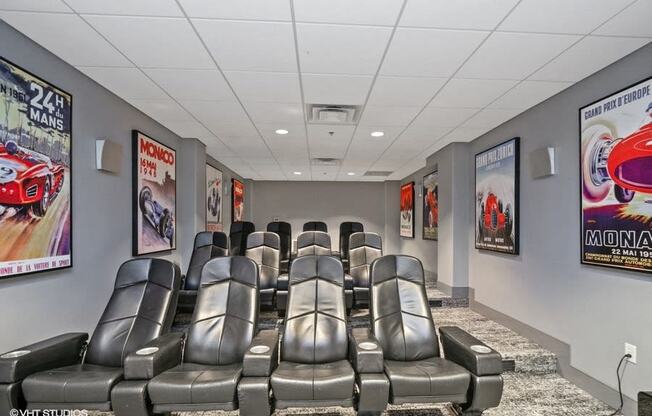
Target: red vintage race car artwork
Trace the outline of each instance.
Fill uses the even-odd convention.
[[[25,148],[20,147],[13,141],[8,141],[4,144],[0,143],[0,215],[11,207],[18,209],[29,209],[32,215],[39,218],[45,216],[48,208],[53,199],[57,196],[63,187],[64,181],[64,167],[54,163],[47,157]]]
[[[507,237],[511,234],[513,222],[511,205],[509,203],[505,206],[503,206],[503,202],[493,193],[489,192],[485,200],[481,203],[480,218],[479,222],[480,229],[483,234],[487,232],[501,233]]]
[[[632,134],[623,138],[615,138],[610,130],[604,126],[598,126],[593,129],[591,136],[585,143],[582,150],[583,175],[583,194],[588,201],[598,202],[606,198],[613,184],[615,198],[623,204],[632,201],[636,191],[652,195],[652,122],[648,122]],[[652,102],[647,109],[648,116],[652,117]]]

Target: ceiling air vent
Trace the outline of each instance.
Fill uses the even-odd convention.
[[[323,124],[355,124],[357,121],[359,113],[359,106],[347,105],[306,104],[307,109],[306,113],[308,118],[308,123]]]
[[[390,176],[393,172],[391,171],[368,171],[364,173],[363,176],[370,177],[386,177]]]
[[[336,158],[330,158],[323,157],[319,158],[313,158],[310,163],[314,166],[337,166],[340,164],[340,160]]]

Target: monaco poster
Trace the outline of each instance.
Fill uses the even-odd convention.
[[[138,131],[133,131],[133,193],[133,255],[139,255],[172,250],[176,248],[176,152],[172,149]]]
[[[519,204],[519,138],[513,138],[492,148],[477,154],[475,158],[475,190],[476,194],[475,241],[475,248],[511,254],[518,254],[519,250],[518,238]]]
[[[223,199],[222,194],[223,176],[221,171],[207,164],[206,169],[206,231],[223,231],[222,204]]]
[[[581,201],[582,263],[650,272],[652,266],[652,77],[580,109],[581,173]]]
[[[71,161],[72,109],[72,96],[64,91],[0,57],[0,277],[6,277],[68,267],[72,265]]]

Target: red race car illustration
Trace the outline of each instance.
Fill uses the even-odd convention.
[[[481,202],[481,207],[479,225],[481,231],[502,232],[508,237],[511,233],[513,222],[511,205],[509,203],[503,208],[503,203],[494,193],[489,192],[484,202]]]
[[[4,144],[0,143],[0,211],[4,211],[7,207],[24,208],[29,208],[34,217],[44,217],[51,202],[59,193],[63,187],[64,179],[64,167],[53,163],[49,158],[36,152],[19,146],[13,141],[8,141]]]
[[[611,131],[603,126],[594,127],[590,133],[591,137],[585,141],[582,151],[583,175],[583,194],[586,199],[593,202],[598,202],[606,198],[613,182],[615,199],[624,204],[632,201],[636,191],[652,195],[652,122],[648,122],[635,132],[624,138],[614,138]],[[652,102],[647,109],[648,116],[652,117]]]
[[[434,190],[428,189],[426,196],[426,201],[428,208],[428,223],[429,227],[436,227],[438,224],[438,211],[437,190],[436,186]]]

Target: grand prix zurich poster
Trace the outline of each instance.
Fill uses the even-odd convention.
[[[652,272],[652,77],[648,79],[580,109],[581,155],[581,201],[582,263],[642,271]]]
[[[476,226],[475,243],[476,248],[518,255],[519,246],[519,138],[514,138],[492,148],[477,154],[475,158]]]
[[[172,149],[138,131],[133,131],[132,135],[133,175],[133,255],[140,255],[176,249],[176,152]]]
[[[71,164],[72,96],[64,91],[0,57],[0,277],[5,277],[70,267],[72,263]]]

